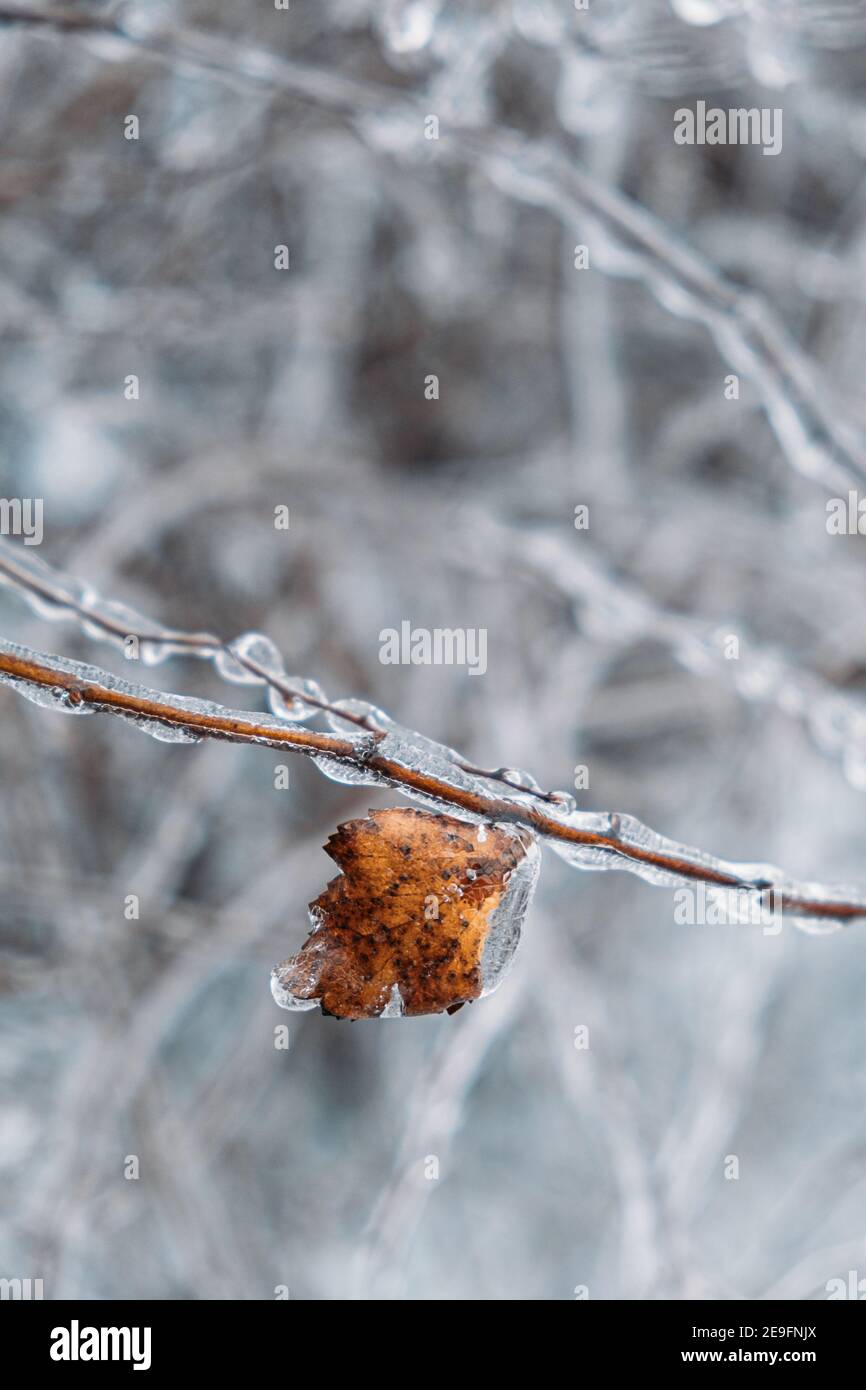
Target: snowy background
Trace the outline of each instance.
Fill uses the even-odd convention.
[[[571,788],[576,764],[590,770],[580,806],[633,812],[658,830],[728,858],[773,860],[803,878],[866,883],[866,622],[863,537],[827,535],[826,500],[865,485],[866,5],[849,0],[593,0],[583,14],[565,0],[293,0],[287,13],[262,0],[62,6],[80,24],[0,23],[0,496],[44,498],[43,557],[167,624],[221,632],[267,631],[296,670],[338,695],[363,697],[487,767],[525,766],[547,787]],[[0,689],[0,1191],[0,1276],[44,1278],[46,1297],[269,1298],[284,1284],[293,1298],[572,1299],[580,1286],[593,1298],[826,1297],[828,1279],[866,1276],[866,928],[821,937],[749,926],[678,926],[672,893],[621,873],[579,873],[548,853],[516,968],[497,994],[451,1017],[351,1024],[276,1009],[267,975],[307,934],[306,906],[334,872],[320,847],[336,824],[396,797],[328,782],[300,759],[277,791],[271,749],[162,746],[113,721],[60,719]],[[674,143],[674,110],[695,103],[783,108],[784,150]],[[379,663],[380,629],[413,625],[488,629],[488,672]],[[36,616],[0,590],[0,635],[128,672],[122,657]],[[177,661],[153,674],[153,685],[245,703],[203,664]],[[290,1050],[274,1049],[274,1027],[289,1022]],[[273,529],[277,505],[291,507],[290,531]],[[439,116],[440,140],[422,138],[426,115]],[[285,244],[291,269],[274,270],[274,246]]]

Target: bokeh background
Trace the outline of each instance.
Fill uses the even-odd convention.
[[[825,502],[863,484],[866,224],[866,6],[853,0],[593,0],[585,13],[563,0],[292,0],[290,10],[218,0],[61,6],[51,22],[15,23],[0,5],[0,494],[45,499],[43,558],[178,628],[268,632],[295,670],[460,749],[483,767],[525,766],[546,786],[569,789],[578,763],[590,770],[580,806],[633,812],[658,830],[728,858],[773,860],[804,879],[866,881],[866,623],[863,537],[827,535]],[[675,923],[673,894],[622,873],[580,873],[548,853],[516,966],[497,994],[451,1017],[349,1024],[275,1008],[267,975],[306,935],[306,906],[334,872],[320,847],[337,823],[396,797],[328,782],[300,759],[279,791],[270,749],[162,746],[111,720],[65,720],[0,690],[0,1204],[0,1275],[44,1279],[45,1297],[270,1299],[281,1284],[297,1299],[510,1299],[826,1297],[828,1279],[866,1276],[866,940],[860,927],[826,936]],[[784,109],[784,149],[676,146],[673,111],[694,102]],[[488,672],[379,664],[379,630],[413,625],[488,629]],[[0,590],[2,636],[129,672],[121,656],[33,615],[9,589]],[[205,664],[176,661],[151,673],[152,684],[244,704]],[[440,140],[422,138],[425,115],[440,117]],[[273,529],[278,504],[291,507],[290,531]],[[276,1050],[273,1029],[286,1022],[292,1046]],[[590,507],[589,530],[574,530],[576,505]],[[127,375],[140,377],[140,400],[124,399]],[[123,918],[130,893],[141,898],[140,920]]]

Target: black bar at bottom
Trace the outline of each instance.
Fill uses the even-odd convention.
[[[316,1336],[316,1310],[287,1301],[230,1303],[186,1302],[33,1302],[7,1300],[0,1303],[0,1327],[7,1364],[52,1376],[95,1375],[102,1368],[141,1376],[188,1370],[200,1374],[235,1364],[277,1372],[281,1364],[295,1376],[304,1373],[304,1348],[310,1359],[309,1370],[319,1373],[353,1343],[363,1362],[356,1309],[327,1306],[332,1334],[323,1341]],[[853,1363],[864,1339],[863,1310],[853,1302],[595,1302],[575,1301],[544,1330],[563,1334],[562,1354],[574,1365],[589,1365],[594,1355],[610,1370],[666,1371],[671,1368],[761,1366],[767,1369],[797,1365],[833,1372]],[[485,1360],[516,1345],[512,1313],[500,1339],[495,1336],[496,1315],[486,1312],[483,1339]],[[421,1330],[407,1306],[407,1318],[394,1312],[388,1317],[389,1345]],[[372,1369],[381,1353],[383,1323],[364,1319],[368,1332],[380,1328],[369,1344]],[[345,1317],[347,1341],[330,1339]]]

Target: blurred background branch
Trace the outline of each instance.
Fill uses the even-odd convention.
[[[0,495],[43,499],[48,552],[61,568],[186,634],[268,633],[289,666],[465,751],[467,768],[493,768],[502,751],[549,787],[574,779],[579,807],[623,806],[682,841],[794,865],[808,881],[863,882],[866,662],[862,535],[829,535],[825,503],[862,482],[866,123],[862,84],[866,7],[857,0],[594,0],[584,13],[556,0],[294,0],[289,10],[182,0],[172,6],[68,4],[59,23],[4,23],[0,32]],[[9,1209],[0,1228],[0,1274],[44,1277],[47,1296],[294,1297],[645,1297],[826,1296],[827,1281],[864,1264],[863,936],[677,923],[670,895],[625,874],[579,873],[550,855],[513,974],[494,997],[454,1017],[343,1027],[313,1014],[292,1019],[288,1050],[276,1046],[268,973],[305,932],[303,909],[333,869],[320,847],[335,824],[394,798],[392,790],[330,782],[298,758],[286,792],[275,787],[274,751],[208,743],[181,749],[137,737],[119,720],[56,719],[1,689],[0,912],[0,1174]],[[482,679],[451,667],[381,664],[378,633],[407,619],[417,626],[485,628],[490,662]],[[674,111],[696,103],[784,109],[784,150],[675,144]],[[14,643],[49,652],[57,630],[1,593],[3,633]],[[210,700],[221,690],[215,664],[169,659],[163,686]],[[89,639],[69,626],[62,650],[86,663]],[[276,505],[291,509],[291,530],[274,532]],[[291,270],[275,271],[275,247],[290,250]],[[442,138],[422,138],[431,113]]]

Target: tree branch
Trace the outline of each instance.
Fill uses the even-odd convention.
[[[812,896],[806,888],[770,880],[659,837],[631,817],[572,812],[556,814],[514,798],[493,797],[478,786],[460,785],[406,759],[403,741],[385,729],[348,738],[282,725],[273,716],[237,711],[211,703],[130,685],[101,670],[0,641],[0,680],[37,703],[70,713],[103,712],[124,718],[159,737],[162,730],[171,730],[190,743],[206,737],[270,747],[335,762],[357,774],[349,780],[391,786],[424,803],[459,809],[475,819],[522,825],[548,840],[555,849],[590,851],[611,866],[629,869],[655,881],[696,882],[718,888],[758,894],[762,904],[807,921],[838,925],[866,915],[866,899],[852,902],[825,889]],[[583,867],[599,867],[598,859],[584,863]],[[599,828],[583,828],[594,821]]]

